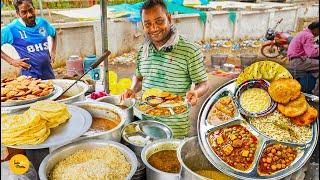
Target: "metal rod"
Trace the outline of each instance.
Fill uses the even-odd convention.
[[[44,17],[43,13],[42,2],[43,1],[39,0],[39,4],[40,12],[41,17]]]
[[[101,18],[101,26],[102,48],[102,52],[104,52],[107,48],[108,50],[108,43],[107,26],[107,0],[100,0]],[[109,93],[109,81],[108,64],[108,60],[106,60],[105,62],[104,60],[103,73],[103,79],[104,91],[107,93]]]

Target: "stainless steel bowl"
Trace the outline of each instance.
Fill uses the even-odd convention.
[[[148,158],[153,154],[160,151],[165,150],[177,150],[177,149],[181,142],[181,140],[177,140],[171,139],[169,140],[166,139],[162,140],[158,140],[144,147],[141,153],[141,158],[146,167],[146,175],[147,179],[158,180],[177,180],[181,179],[179,173],[169,173],[161,171],[155,168],[148,163]]]
[[[180,178],[184,180],[209,180],[209,178],[200,175],[195,172],[195,171],[202,170],[207,170],[221,172],[215,168],[207,159],[201,150],[198,140],[199,139],[195,136],[187,139],[183,142],[179,146],[177,151],[178,159],[181,165]],[[219,179],[218,176],[217,179]]]
[[[89,87],[86,83],[79,81],[65,93],[63,94],[70,97],[56,101],[61,102],[66,104],[70,104],[76,102],[85,100],[85,93],[88,91]],[[75,80],[61,79],[53,79],[53,84],[55,84],[59,86],[64,90],[66,90],[71,84],[75,82]]]
[[[171,139],[173,135],[173,133],[169,126],[168,126],[163,123],[157,121],[149,120],[142,120],[140,121],[136,121],[129,124],[125,125],[121,132],[121,133],[123,144],[127,145],[139,158],[141,155],[142,149],[147,145],[145,144],[138,144],[131,141],[129,139],[130,136],[140,136],[141,138],[145,138],[149,137],[149,143],[161,139]],[[143,130],[147,128],[149,129],[149,131]],[[157,137],[156,137],[152,134],[157,134]]]
[[[138,165],[137,159],[134,153],[127,147],[117,142],[94,139],[87,139],[89,140],[84,140],[75,142],[59,148],[52,153],[46,156],[46,157],[41,163],[39,169],[39,174],[40,180],[45,180],[49,179],[47,178],[53,167],[60,161],[68,157],[74,153],[78,150],[84,149],[89,150],[95,148],[99,148],[108,146],[112,146],[115,147],[123,153],[126,158],[126,159],[131,165],[131,169],[126,179],[129,180],[131,179],[137,169],[137,163]]]
[[[91,101],[83,101],[81,102],[77,102],[72,104],[79,107],[80,107],[86,110],[90,113],[92,117],[106,118],[112,120],[114,120],[118,115],[120,119],[120,121],[116,127],[110,130],[101,132],[96,132],[92,131],[92,132],[88,131],[83,135],[79,138],[81,139],[92,138],[97,138],[119,142],[120,142],[121,138],[121,131],[125,124],[125,120],[123,112],[120,108],[114,105],[108,103]]]
[[[132,98],[133,99],[126,99],[123,104],[123,105],[127,107],[126,109],[122,109],[122,111],[124,112],[125,120],[126,118],[126,123],[131,123],[134,117],[133,110],[133,108],[136,102],[136,100]],[[104,97],[103,97],[96,99],[96,101],[108,103],[112,104],[117,106],[120,105],[120,96],[106,96]]]

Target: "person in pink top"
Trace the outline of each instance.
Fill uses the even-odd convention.
[[[305,71],[309,73],[310,72],[316,78],[317,78],[315,87],[314,88],[312,92],[313,94],[318,96],[319,94],[319,45],[315,45],[315,37],[319,36],[319,29],[320,25],[318,20],[318,22],[314,22],[312,23],[306,28],[302,31],[297,34],[292,40],[289,45],[287,55],[289,59],[288,68],[292,69]]]

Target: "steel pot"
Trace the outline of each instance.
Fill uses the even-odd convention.
[[[119,116],[118,125],[114,128],[110,130],[101,132],[88,131],[86,132],[81,136],[73,141],[74,142],[85,139],[94,138],[107,140],[111,140],[116,142],[120,142],[121,138],[121,131],[125,124],[125,121],[124,116],[122,110],[118,107],[111,104],[107,103],[92,101],[80,101],[82,102],[78,102],[71,104],[80,107],[84,109],[89,112],[92,117],[109,118],[107,119],[113,120],[118,116]],[[60,144],[62,145],[51,147],[49,149],[50,153],[51,152],[60,147],[67,144]]]
[[[81,101],[83,102],[79,102],[73,103],[73,105],[80,107],[86,110],[90,113],[92,117],[106,118],[112,120],[116,119],[117,117],[115,116],[119,116],[121,122],[117,122],[118,124],[116,127],[110,130],[101,132],[87,132],[79,138],[85,139],[86,138],[96,138],[115,141],[120,143],[121,137],[121,131],[125,124],[125,120],[123,112],[120,108],[114,105],[108,103],[91,101]]]
[[[123,104],[123,105],[127,107],[126,109],[122,109],[123,113],[124,111],[124,116],[126,120],[126,124],[132,122],[134,118],[133,109],[134,106],[136,102],[136,100],[132,98],[133,99],[126,99]],[[96,99],[96,101],[108,103],[118,106],[120,105],[120,96],[107,96],[103,97]]]
[[[178,147],[181,142],[181,140],[177,140],[171,139],[170,140],[166,139],[161,139],[163,140],[158,140],[151,143],[144,147],[141,153],[141,158],[146,167],[146,176],[148,180],[177,180],[181,179],[179,173],[169,173],[161,171],[155,168],[148,163],[148,158],[153,154],[159,151],[166,150],[177,150]]]
[[[202,170],[210,170],[219,172],[206,158],[202,151],[200,146],[198,142],[198,138],[196,136],[187,139],[181,143],[177,150],[178,159],[181,165],[180,178],[184,180],[209,180],[209,178],[204,177],[196,173],[195,172],[195,171]],[[218,176],[217,179],[219,179]]]
[[[63,95],[70,96],[70,97],[64,99],[58,100],[56,101],[61,102],[66,104],[70,104],[76,102],[85,100],[85,93],[88,91],[89,87],[86,83],[79,81]],[[75,82],[75,80],[61,79],[53,79],[53,84],[55,84],[59,86],[64,90],[66,90],[71,84]]]
[[[46,156],[46,157],[41,163],[39,169],[39,174],[40,180],[45,180],[49,179],[47,178],[53,167],[60,161],[71,155],[76,152],[76,151],[81,149],[85,149],[89,150],[89,149],[105,147],[110,145],[111,146],[115,147],[123,153],[126,158],[126,159],[131,165],[131,169],[126,179],[130,180],[136,171],[137,169],[137,163],[138,165],[137,159],[134,153],[127,147],[119,143],[111,141],[107,141],[99,139],[87,139],[89,140],[84,140],[75,142],[62,147],[58,149]]]

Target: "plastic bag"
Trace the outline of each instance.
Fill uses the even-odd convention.
[[[9,161],[4,161],[6,162],[1,162],[1,179],[10,180],[38,180],[37,173],[31,162],[30,163],[29,169],[25,174],[19,175],[15,174],[10,170],[9,165]]]

